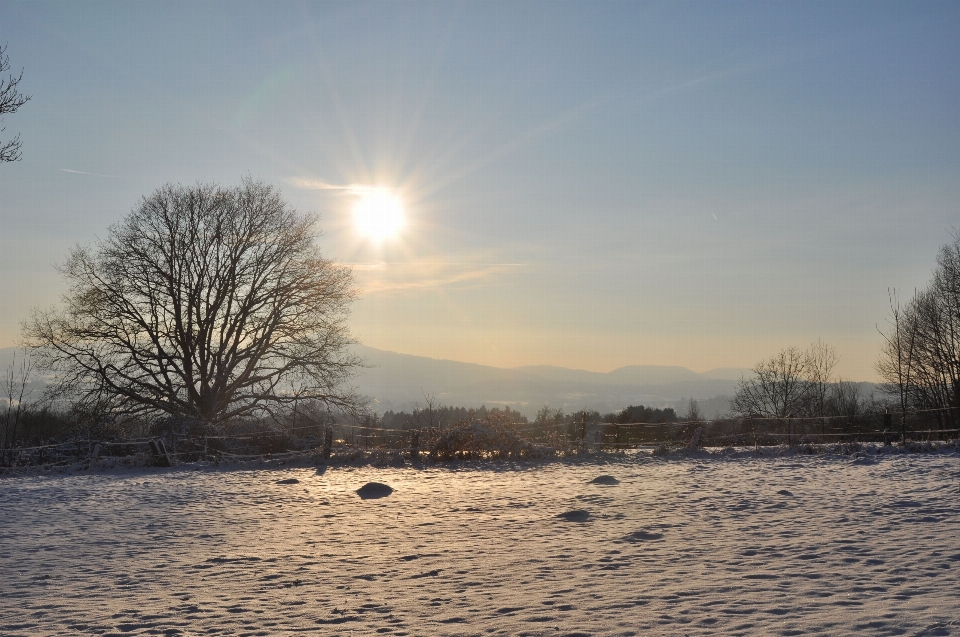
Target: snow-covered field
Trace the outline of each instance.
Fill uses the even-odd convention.
[[[293,633],[375,635],[735,635],[941,635],[960,634],[960,455],[941,453],[854,459],[827,456],[768,458],[656,458],[643,454],[611,460],[393,468],[152,469],[0,478],[0,635],[272,635]],[[396,489],[389,497],[362,500],[354,491],[370,480],[386,483]],[[603,473],[619,479],[615,486],[588,483]]]

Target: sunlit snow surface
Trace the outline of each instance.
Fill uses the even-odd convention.
[[[960,456],[943,454],[883,456],[874,462],[828,457],[660,459],[643,456],[612,461],[381,469],[163,469],[0,479],[0,634],[231,635],[323,634],[386,635],[586,635],[699,634],[806,635],[811,634],[960,635],[960,517],[957,509]],[[361,500],[354,491],[368,481],[386,482],[396,490],[387,498]],[[605,473],[621,481],[616,486],[587,483]],[[561,515],[585,509],[588,518]],[[293,477],[299,484],[276,484]]]

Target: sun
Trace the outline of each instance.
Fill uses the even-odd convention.
[[[354,208],[354,222],[358,233],[376,244],[380,244],[397,236],[403,225],[403,207],[399,197],[386,190],[372,190],[362,195]]]

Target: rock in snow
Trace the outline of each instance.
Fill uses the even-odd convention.
[[[664,535],[661,533],[651,532],[643,530],[630,533],[623,537],[623,540],[627,542],[640,542],[661,539]]]
[[[589,482],[589,484],[610,485],[617,485],[620,483],[618,479],[610,475],[605,474],[596,477]]]
[[[394,490],[388,485],[376,482],[369,482],[356,491],[361,499],[372,499],[385,497],[390,495]]]
[[[276,481],[276,484],[284,485],[293,484],[297,484],[301,481],[295,478],[290,478],[288,479],[284,479]]]
[[[590,517],[589,511],[581,509],[577,509],[558,514],[556,517],[563,520],[573,522],[586,522]]]

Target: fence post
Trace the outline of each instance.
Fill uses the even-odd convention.
[[[149,441],[149,445],[160,467],[161,466],[172,466],[172,463],[167,453],[167,451],[162,439],[154,439]]]
[[[688,449],[697,449],[700,444],[700,440],[703,429],[702,425],[696,429],[690,442],[688,445]]]
[[[324,461],[328,460],[331,454],[332,442],[333,433],[331,428],[326,427],[324,431],[324,438],[322,452],[322,457]]]
[[[411,435],[411,446],[410,453],[411,461],[415,462],[419,461],[419,429],[413,429]]]

